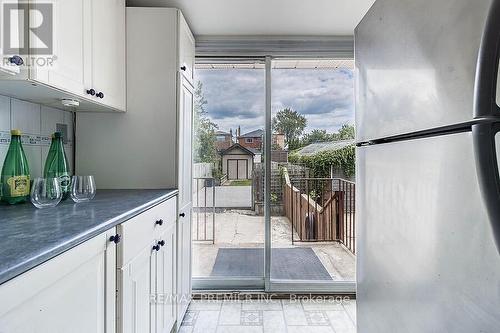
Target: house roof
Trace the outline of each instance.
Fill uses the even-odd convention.
[[[263,135],[263,131],[262,129],[258,129],[244,134],[239,136],[238,138],[251,138],[262,137]]]
[[[249,155],[254,156],[255,154],[254,152],[245,147],[244,147],[237,143],[234,144],[220,153],[222,156],[225,155],[229,154],[232,150],[237,149],[237,148],[241,150]]]
[[[254,153],[254,155],[261,154],[261,150],[256,148],[246,147],[246,148]]]
[[[226,132],[218,130],[218,131],[215,132],[216,135],[230,135],[230,133],[228,132]]]
[[[355,139],[338,141],[328,142],[319,142],[310,144],[298,150],[296,153],[301,156],[311,156],[324,151],[334,151],[342,149],[355,144]]]

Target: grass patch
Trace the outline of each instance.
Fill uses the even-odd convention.
[[[251,186],[252,184],[252,180],[248,179],[249,180],[233,180],[230,182],[230,186]]]

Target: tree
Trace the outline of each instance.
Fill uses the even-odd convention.
[[[338,138],[338,140],[342,140],[355,139],[355,128],[353,125],[345,124],[339,129],[337,136]]]
[[[334,135],[330,134],[325,130],[319,129],[315,129],[309,133],[306,133],[301,140],[301,146],[306,146],[312,143],[319,142],[325,142],[334,140]]]
[[[216,131],[218,126],[209,119],[205,107],[208,103],[203,92],[203,85],[201,81],[198,81],[194,93],[194,143],[193,141],[194,154],[193,158],[196,163],[213,163],[217,161],[216,140]]]
[[[295,111],[290,108],[286,108],[279,111],[273,119],[272,123],[273,131],[284,134],[285,138],[285,143],[291,151],[299,147],[299,139],[303,132],[307,124],[307,119],[296,111]]]

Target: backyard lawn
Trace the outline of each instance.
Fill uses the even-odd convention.
[[[252,184],[252,180],[250,179],[246,179],[248,180],[234,180],[230,181],[229,187],[230,186],[251,186]]]

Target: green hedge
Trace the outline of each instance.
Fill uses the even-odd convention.
[[[303,164],[312,170],[315,177],[322,178],[326,178],[330,177],[330,166],[334,166],[342,170],[348,178],[355,174],[355,146],[353,145],[342,149],[333,151],[323,151],[311,156],[300,156],[295,153],[290,154],[289,158],[289,162]]]

